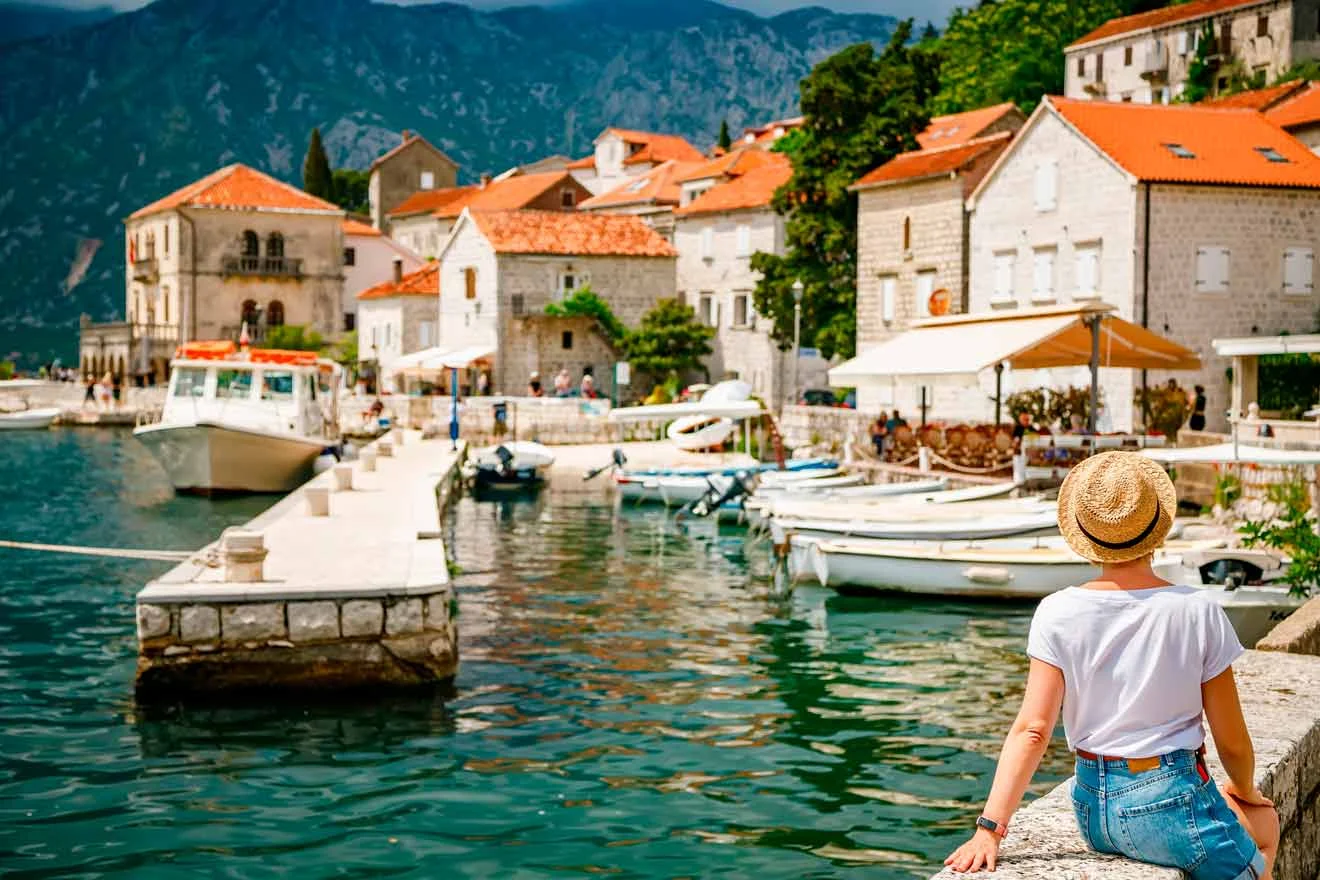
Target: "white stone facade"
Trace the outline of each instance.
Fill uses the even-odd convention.
[[[385,235],[359,235],[346,233],[344,237],[344,283],[341,304],[341,330],[354,329],[357,325],[359,306],[357,294],[392,277],[396,260],[402,261],[402,273],[407,274],[421,267],[424,261],[419,255]]]
[[[418,295],[399,295],[387,297],[371,298],[358,301],[358,349],[360,362],[376,361],[382,371],[389,372],[392,363],[400,357],[438,344],[438,312],[437,297]]]

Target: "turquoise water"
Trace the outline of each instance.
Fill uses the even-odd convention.
[[[655,511],[611,509],[583,496],[549,493],[535,503],[459,503],[448,525],[453,553],[466,573],[459,578],[463,664],[454,698],[398,698],[363,704],[137,707],[130,692],[135,660],[131,597],[162,565],[0,551],[0,874],[9,877],[501,877],[924,877],[963,838],[987,788],[1000,738],[1014,714],[1026,665],[1021,654],[1030,608],[845,598],[810,589],[781,600],[768,594],[765,547],[748,547],[738,532],[676,528]],[[270,500],[175,499],[152,462],[127,433],[58,431],[0,436],[0,538],[102,545],[190,548],[259,511]],[[1067,771],[1067,755],[1056,746],[1037,792]]]

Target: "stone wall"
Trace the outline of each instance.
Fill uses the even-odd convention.
[[[524,394],[532,372],[538,372],[545,394],[553,394],[555,375],[562,369],[567,369],[577,390],[584,372],[590,370],[597,391],[610,399],[614,390],[614,368],[618,355],[594,318],[582,317],[553,317],[542,314],[510,318],[508,333],[501,351],[501,359],[506,368],[507,391],[517,395]]]
[[[780,416],[779,428],[786,445],[791,448],[822,444],[841,449],[851,442],[869,444],[869,431],[875,415],[845,408],[810,406],[785,406]]]
[[[373,225],[384,230],[386,225],[385,218],[389,211],[422,188],[422,172],[430,172],[433,176],[431,188],[437,189],[456,186],[458,166],[423,139],[419,138],[375,166],[372,170],[370,181],[371,210]]]

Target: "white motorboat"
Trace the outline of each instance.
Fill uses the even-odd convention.
[[[528,441],[511,441],[474,452],[465,466],[465,474],[478,490],[524,490],[538,487],[544,483],[544,472],[555,462],[555,457],[549,448],[539,443]]]
[[[316,458],[335,442],[337,365],[310,352],[263,349],[240,350],[231,342],[196,342],[180,346],[175,356],[165,404],[159,422],[137,426],[133,435],[154,454],[179,492],[287,492],[311,477]]]
[[[984,500],[995,500],[1018,488],[1014,482],[952,490],[946,489],[947,479],[940,478],[935,480],[854,486],[811,494],[811,483],[802,487],[803,492],[796,492],[792,486],[788,493],[767,493],[758,491],[746,500],[747,519],[754,525],[773,514],[810,516],[812,512],[824,512],[826,519],[835,516],[842,509],[838,503],[848,504],[875,505],[862,509],[862,513],[893,511],[893,504],[961,504]],[[808,508],[792,507],[797,502],[822,505]]]
[[[761,524],[777,521],[812,521],[817,531],[834,531],[842,529],[844,534],[855,534],[853,527],[856,523],[881,522],[931,522],[979,518],[989,520],[1033,514],[1056,515],[1057,503],[1037,497],[1002,499],[947,505],[904,503],[902,499],[910,496],[900,496],[896,498],[866,499],[795,497],[767,497],[760,500],[759,505],[748,504]]]
[[[1045,508],[987,515],[970,512],[966,515],[948,516],[930,516],[927,511],[895,511],[890,519],[810,519],[775,516],[769,522],[774,544],[782,547],[791,535],[809,535],[839,540],[850,537],[905,541],[932,541],[983,540],[1008,537],[1023,537],[1058,534],[1056,510]]]
[[[22,379],[0,381],[0,430],[39,430],[49,428],[60,415],[62,411],[57,407],[31,407],[28,394],[32,389],[43,387],[46,383],[36,380]]]

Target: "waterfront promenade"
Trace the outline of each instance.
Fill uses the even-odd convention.
[[[428,685],[450,681],[457,668],[457,632],[444,545],[440,538],[440,515],[461,454],[446,440],[422,440],[419,432],[398,432],[365,448],[357,461],[320,474],[257,518],[221,538],[143,589],[136,598],[140,655],[136,687],[144,693],[277,688],[318,689]]]

